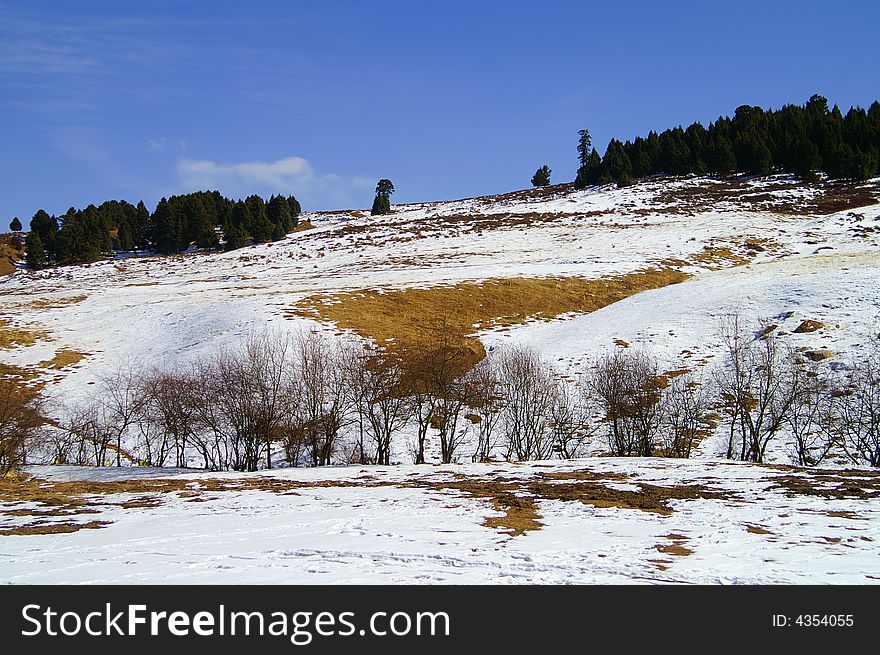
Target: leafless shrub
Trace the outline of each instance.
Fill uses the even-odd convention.
[[[476,438],[475,448],[472,458],[473,462],[488,461],[492,452],[497,445],[497,427],[501,420],[504,396],[498,363],[494,355],[489,355],[478,363],[464,378],[465,395],[468,407],[473,411],[476,418],[475,428]]]
[[[474,353],[454,338],[452,332],[442,324],[425,336],[421,343],[411,345],[402,355],[406,390],[413,402],[413,415],[417,424],[417,441],[413,449],[415,463],[425,463],[425,446],[429,428],[437,429],[442,463],[453,462],[465,440],[465,429],[459,429],[459,421],[467,399],[465,376],[468,364]]]
[[[387,353],[377,352],[365,352],[357,357],[356,368],[358,375],[359,402],[356,403],[362,415],[375,448],[375,463],[390,465],[392,436],[407,424],[412,415],[412,405],[406,394],[405,381],[405,372],[399,357]]]
[[[575,393],[571,384],[557,379],[554,389],[549,414],[552,443],[552,450],[561,458],[568,459],[576,457],[581,453],[583,445],[594,434],[595,429],[590,419],[590,412],[587,405],[591,402],[589,395]]]
[[[693,379],[692,375],[686,374],[674,378],[662,393],[663,421],[661,436],[664,453],[669,457],[689,458],[694,446],[715,427],[710,415],[711,399],[710,391],[704,382]]]
[[[795,396],[786,421],[792,436],[790,447],[793,462],[802,466],[816,466],[824,460],[838,441],[835,431],[834,409],[839,405],[835,398],[834,389],[837,385],[829,376],[823,375],[815,364],[808,364],[799,358],[790,358],[787,363],[793,368],[790,372]]]
[[[556,396],[556,385],[551,371],[535,350],[524,346],[517,346],[505,350],[499,355],[498,368],[505,401],[502,414],[507,459],[515,459],[520,461],[544,459],[549,458],[553,451],[553,435],[550,426],[550,416]]]
[[[720,403],[728,417],[728,444],[726,453],[728,458],[762,463],[768,445],[780,432],[788,420],[798,397],[797,355],[790,350],[783,348],[772,332],[761,329],[756,333],[763,335],[757,338],[745,329],[739,316],[731,315],[722,325],[721,329],[727,352],[727,361],[716,371],[715,382]]]
[[[662,427],[663,416],[661,400],[662,396],[658,365],[655,359],[646,353],[639,351],[618,349],[602,357],[592,373],[590,385],[603,415],[608,446],[611,453],[618,456],[651,456],[656,454],[659,433]]]
[[[10,379],[0,378],[0,476],[4,476],[13,470],[27,463],[28,448],[40,439],[42,425],[45,420],[43,416],[43,403],[38,393]]]
[[[295,367],[294,376],[298,383],[298,392],[294,409],[296,430],[301,430],[307,454],[315,466],[329,464],[332,460],[340,431],[345,424],[354,405],[355,397],[352,391],[350,372],[352,352],[317,332],[310,331],[299,335],[295,343]]]
[[[838,387],[834,393],[833,414],[837,434],[842,448],[851,461],[856,464],[880,467],[880,348],[875,347],[863,360],[855,362],[843,388]]]

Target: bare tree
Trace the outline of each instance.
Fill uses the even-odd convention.
[[[412,404],[406,393],[404,369],[398,356],[382,352],[365,352],[358,357],[358,368],[361,393],[359,407],[366,422],[368,432],[375,446],[375,461],[379,464],[390,465],[392,436],[407,424],[412,415]]]
[[[829,454],[837,441],[835,433],[834,408],[838,405],[834,393],[835,382],[827,376],[823,376],[816,365],[806,363],[803,359],[791,358],[789,362],[793,369],[790,373],[794,387],[795,397],[786,421],[793,440],[791,445],[793,462],[802,466],[815,466],[822,462]]]
[[[876,347],[862,360],[854,363],[845,388],[839,388],[835,394],[834,419],[842,448],[851,461],[857,464],[880,467],[880,348]]]
[[[502,411],[505,434],[507,459],[528,460],[547,459],[553,451],[553,436],[550,427],[550,416],[555,399],[556,387],[551,371],[534,349],[524,346],[515,346],[503,351],[498,358],[499,374],[502,381],[505,403]]]
[[[299,385],[298,401],[295,408],[298,426],[303,432],[307,452],[314,466],[330,464],[333,458],[337,439],[348,418],[355,401],[350,373],[352,351],[313,330],[299,335],[295,343],[296,353],[296,374]]]
[[[619,349],[600,358],[592,374],[590,384],[604,418],[608,446],[611,453],[618,456],[651,456],[656,454],[657,443],[663,420],[662,389],[657,361],[645,352]]]
[[[556,379],[549,415],[553,450],[560,458],[569,459],[576,457],[580,454],[584,444],[594,434],[595,430],[590,419],[590,411],[588,407],[590,400],[588,395],[574,393],[571,383]]]
[[[97,386],[97,400],[98,406],[93,409],[93,419],[96,429],[104,432],[109,438],[107,445],[113,444],[116,455],[116,466],[121,466],[123,457],[126,453],[123,446],[123,439],[135,425],[145,409],[148,399],[138,363],[126,361],[111,372],[100,377]]]
[[[476,413],[476,442],[472,462],[489,461],[492,452],[498,444],[497,427],[501,421],[504,396],[497,361],[493,355],[489,355],[480,361],[464,378],[464,388],[467,405]]]
[[[739,316],[733,314],[722,326],[722,334],[727,350],[727,362],[717,370],[716,384],[720,402],[729,418],[727,457],[762,463],[768,445],[780,432],[789,418],[797,397],[797,377],[792,373],[797,370],[794,360],[797,355],[779,344],[778,339],[762,324],[755,336],[744,329]]]
[[[192,375],[172,370],[155,370],[148,373],[145,378],[145,390],[148,400],[145,410],[147,427],[144,431],[145,435],[161,434],[159,450],[164,452],[168,442],[173,450],[176,467],[185,467],[187,463],[187,449],[190,444],[195,431],[194,379]]]
[[[662,397],[663,409],[662,413],[664,420],[662,435],[663,449],[668,457],[689,458],[695,445],[704,437],[710,434],[715,425],[711,415],[711,391],[704,380],[695,379],[691,373],[674,378],[663,392]]]
[[[453,462],[465,439],[465,430],[458,427],[459,420],[466,401],[465,374],[475,362],[474,352],[459,340],[444,323],[428,332],[421,343],[411,347],[402,353],[402,361],[405,371],[405,383],[413,404],[413,415],[417,423],[417,441],[414,454],[415,463],[424,463],[428,428],[435,428],[438,432],[442,463]]]
[[[27,463],[29,446],[39,439],[41,427],[45,421],[43,414],[43,402],[37,391],[9,378],[0,378],[0,477]]]

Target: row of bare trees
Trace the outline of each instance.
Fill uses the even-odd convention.
[[[645,352],[620,350],[602,357],[593,369],[586,386],[598,406],[597,418],[605,434],[608,450],[615,455],[643,456],[658,455],[689,457],[695,445],[721,425],[726,436],[726,458],[763,463],[771,445],[782,439],[794,463],[805,466],[817,465],[831,454],[838,454],[859,465],[880,466],[880,348],[875,342],[861,358],[832,367],[814,362],[780,340],[766,323],[747,328],[738,315],[725,318],[720,330],[725,346],[725,361],[704,375],[689,373],[680,376],[661,373],[656,360]]]
[[[702,376],[685,370],[662,373],[656,359],[644,351],[620,348],[601,357],[575,381],[559,375],[535,350],[522,346],[500,348],[481,359],[465,343],[442,334],[410,348],[387,351],[367,348],[310,331],[290,337],[270,334],[252,335],[240,349],[224,351],[184,367],[143,369],[127,365],[100,379],[87,400],[65,410],[66,419],[48,441],[53,461],[99,465],[132,463],[186,466],[196,461],[206,469],[254,471],[281,457],[289,464],[320,466],[338,462],[389,464],[409,455],[413,462],[505,459],[518,461],[576,457],[602,445],[611,455],[689,457],[702,439],[723,430],[727,458],[763,462],[771,444],[784,437],[796,464],[813,465],[838,452],[857,464],[880,466],[880,350],[838,371],[820,367],[785,346],[767,329],[747,330],[735,316],[723,324],[726,361]],[[11,451],[4,444],[0,463],[12,459]],[[400,450],[402,433],[407,435],[406,450]]]

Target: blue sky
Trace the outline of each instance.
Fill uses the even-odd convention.
[[[706,123],[744,103],[772,107],[803,102],[816,91],[842,107],[867,106],[880,95],[880,10],[877,2],[523,2],[259,1],[0,1],[0,217],[3,228],[14,214],[28,220],[39,207],[55,214],[112,198],[145,201],[151,209],[161,196],[213,187],[230,196],[296,194],[306,210],[370,206],[377,178],[390,177],[396,185],[395,203],[497,193],[526,187],[536,167],[547,162],[554,182],[574,179],[577,130],[588,127],[601,153],[612,136],[623,139],[697,120]]]

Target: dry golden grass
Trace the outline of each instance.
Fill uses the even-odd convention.
[[[0,319],[0,349],[18,346],[29,346],[41,339],[48,339],[48,334],[42,330],[26,328],[13,325],[4,319]]]
[[[695,263],[702,265],[711,270],[718,270],[732,265],[736,266],[748,263],[749,259],[736,253],[729,246],[705,246],[703,251],[691,256],[691,260]]]
[[[110,524],[110,522],[104,521],[90,521],[85,523],[63,522],[65,523],[47,522],[39,522],[7,529],[0,529],[0,536],[61,534],[74,532],[84,529],[98,529]]]
[[[15,235],[9,234],[4,234],[0,236],[0,275],[8,275],[16,270],[14,262],[22,261],[24,257],[24,250],[20,238]]]
[[[87,355],[83,353],[69,349],[63,348],[58,350],[52,359],[40,362],[38,366],[45,369],[54,369],[56,370],[75,365],[84,359]]]
[[[70,297],[55,299],[37,299],[32,302],[33,306],[38,309],[51,309],[58,308],[81,302],[88,297],[85,295],[75,295]]]
[[[290,233],[296,233],[306,231],[314,228],[314,225],[310,221],[307,220],[300,222],[297,226],[292,229]]]
[[[494,278],[483,281],[446,286],[385,291],[368,290],[308,297],[291,310],[294,314],[335,323],[338,327],[350,329],[365,338],[371,338],[381,345],[403,347],[423,342],[425,335],[441,329],[481,357],[485,354],[479,340],[472,336],[477,330],[523,323],[531,319],[548,319],[569,313],[589,313],[643,291],[685,281],[690,276],[671,268],[644,268],[632,273],[599,279],[568,278]]]

